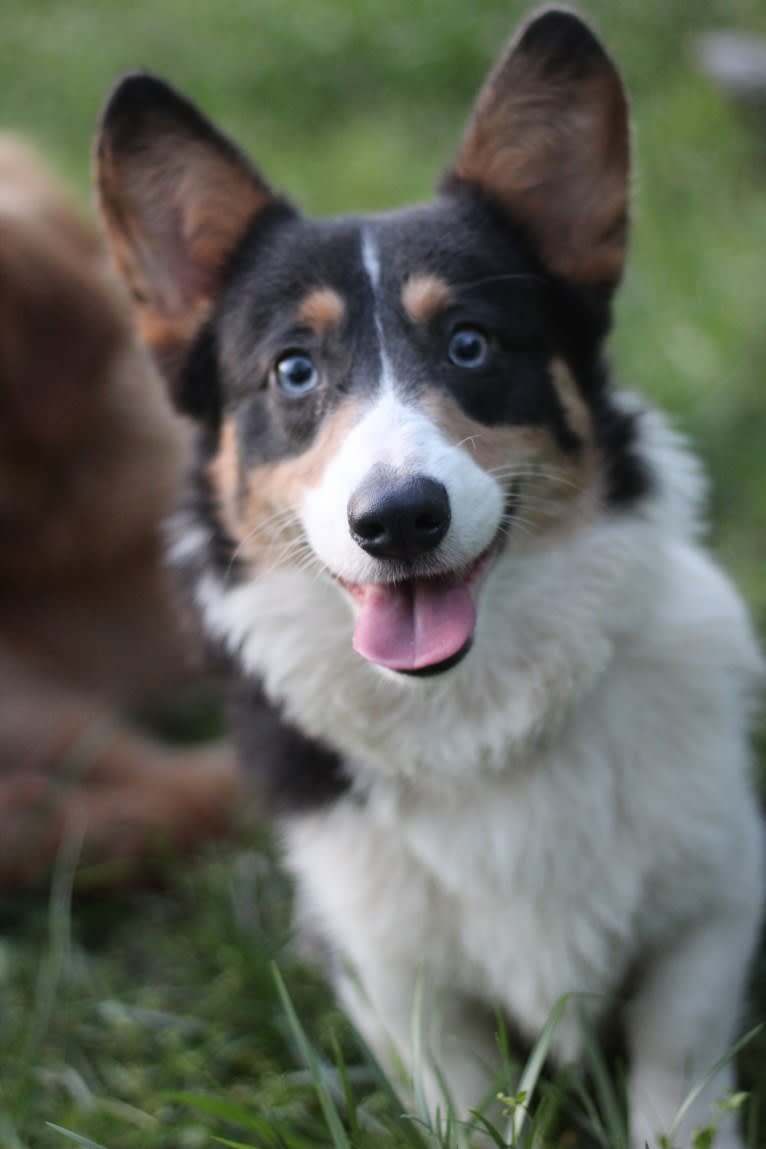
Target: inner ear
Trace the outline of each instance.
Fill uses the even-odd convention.
[[[616,68],[592,30],[573,11],[551,7],[533,16],[520,30],[482,87],[456,160],[442,185],[446,191],[461,183],[473,184],[487,194],[527,231],[545,266],[558,275],[583,285],[616,284],[623,270],[627,235],[629,176],[629,118],[625,90]]]
[[[103,112],[95,153],[96,175],[99,203],[110,247],[136,302],[140,329],[173,384],[185,352],[203,325],[222,286],[229,259],[254,221],[275,205],[285,207],[231,141],[224,136],[192,104],[163,81],[146,73],[124,77],[111,95]]]

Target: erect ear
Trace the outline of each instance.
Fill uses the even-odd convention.
[[[185,353],[205,321],[221,286],[229,258],[252,223],[277,203],[286,208],[237,149],[190,102],[157,77],[143,73],[126,76],[111,93],[103,112],[94,155],[99,204],[112,252],[136,302],[140,330],[173,387]]]
[[[544,264],[555,274],[584,285],[616,285],[623,269],[627,234],[629,168],[629,126],[627,98],[618,72],[595,34],[572,10],[551,7],[534,14],[518,31],[481,90],[456,160],[441,186],[447,190],[462,181],[478,186],[527,231]]]

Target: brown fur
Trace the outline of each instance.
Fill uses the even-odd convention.
[[[134,295],[140,332],[172,380],[182,352],[207,317],[225,262],[251,220],[273,199],[268,189],[239,157],[210,149],[176,131],[167,135],[158,134],[162,150],[148,149],[121,170],[107,135],[101,137],[97,168],[99,203],[117,264]],[[174,188],[171,198],[157,190],[167,186]]]
[[[488,78],[479,96],[454,169],[458,177],[479,184],[531,230],[550,269],[581,284],[614,283],[621,277],[626,251],[628,206],[629,134],[627,101],[618,73],[603,52],[590,60],[587,83],[573,70],[572,80],[552,81],[544,60],[526,47],[524,27]]]
[[[185,846],[229,822],[239,783],[229,750],[178,755],[124,727],[112,706],[135,701],[189,678],[190,668],[160,553],[159,527],[179,488],[187,438],[130,327],[125,301],[110,274],[97,238],[38,160],[16,141],[0,139],[0,841],[0,886],[44,876],[72,818],[81,822],[83,859],[92,861],[146,854],[157,838]],[[80,747],[76,777],[63,777],[74,746]],[[38,828],[30,837],[11,835],[11,823]],[[109,728],[109,738],[96,738],[93,731]]]
[[[240,519],[241,487],[241,471],[238,447],[238,434],[235,420],[228,418],[222,423],[217,454],[208,465],[208,477],[216,494],[219,518],[227,534],[234,539],[240,539],[242,534]]]
[[[436,275],[423,273],[411,276],[404,286],[402,293],[402,301],[406,312],[415,323],[424,325],[449,304],[452,298],[452,292],[449,284]]]
[[[592,449],[594,432],[592,415],[580,391],[565,362],[559,358],[551,361],[551,372],[553,383],[564,411],[567,422],[572,431]]]
[[[340,326],[345,316],[346,308],[344,301],[338,292],[328,287],[314,289],[302,302],[298,311],[298,322],[314,331],[320,338],[326,335],[332,330]]]

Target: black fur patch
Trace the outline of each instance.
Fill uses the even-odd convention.
[[[179,408],[186,414],[216,431],[220,428],[221,414],[221,389],[218,374],[216,339],[214,327],[209,322],[202,329],[195,341],[180,375],[176,399]]]
[[[631,508],[636,502],[652,493],[655,487],[653,476],[648,465],[639,452],[637,445],[640,412],[625,412],[617,409],[609,395],[604,395],[597,412],[596,427],[596,438],[603,459],[605,496],[608,506],[616,510]]]
[[[232,704],[242,757],[250,772],[257,794],[269,811],[275,814],[293,814],[305,812],[336,799],[348,789],[349,782],[343,770],[341,756],[317,741],[310,739],[283,718],[267,700],[260,686],[251,680],[239,680],[235,685]]]

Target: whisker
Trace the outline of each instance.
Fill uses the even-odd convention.
[[[560,491],[544,493],[524,488],[516,492],[510,491],[510,498],[514,501],[532,506],[560,506],[562,501],[566,496],[562,496]]]
[[[534,532],[532,524],[520,516],[514,515],[510,521],[504,533],[508,539],[512,541],[516,533],[518,532],[530,538]]]
[[[475,441],[481,437],[480,432],[475,434],[466,436],[466,437],[455,444],[455,448],[459,448],[465,444],[469,442],[472,446]]]
[[[490,469],[487,473],[497,480],[509,479],[514,480],[527,478],[531,479],[535,478],[542,479],[548,482],[570,487],[576,490],[582,490],[582,484],[543,464],[538,467],[515,468],[511,463]]]
[[[302,538],[298,538],[289,541],[283,544],[275,553],[279,562],[287,562],[308,552],[312,553],[310,546],[306,540]]]
[[[524,281],[545,282],[546,277],[538,273],[526,272],[520,272],[516,273],[501,273],[494,275],[483,277],[475,280],[456,283],[456,289],[470,291],[488,284],[497,282],[514,281]]]
[[[295,511],[291,508],[283,508],[266,519],[254,525],[238,543],[233,552],[227,569],[226,576],[230,575],[232,569],[245,547],[254,540],[268,531],[275,534],[278,526],[280,530],[292,523],[300,527],[300,522]]]
[[[266,519],[255,524],[240,541],[238,545],[237,550],[241,549],[245,544],[256,538],[260,535],[269,532],[273,533],[277,527],[281,528],[287,525],[290,520],[298,521],[295,512],[289,508],[287,509],[282,509]]]

